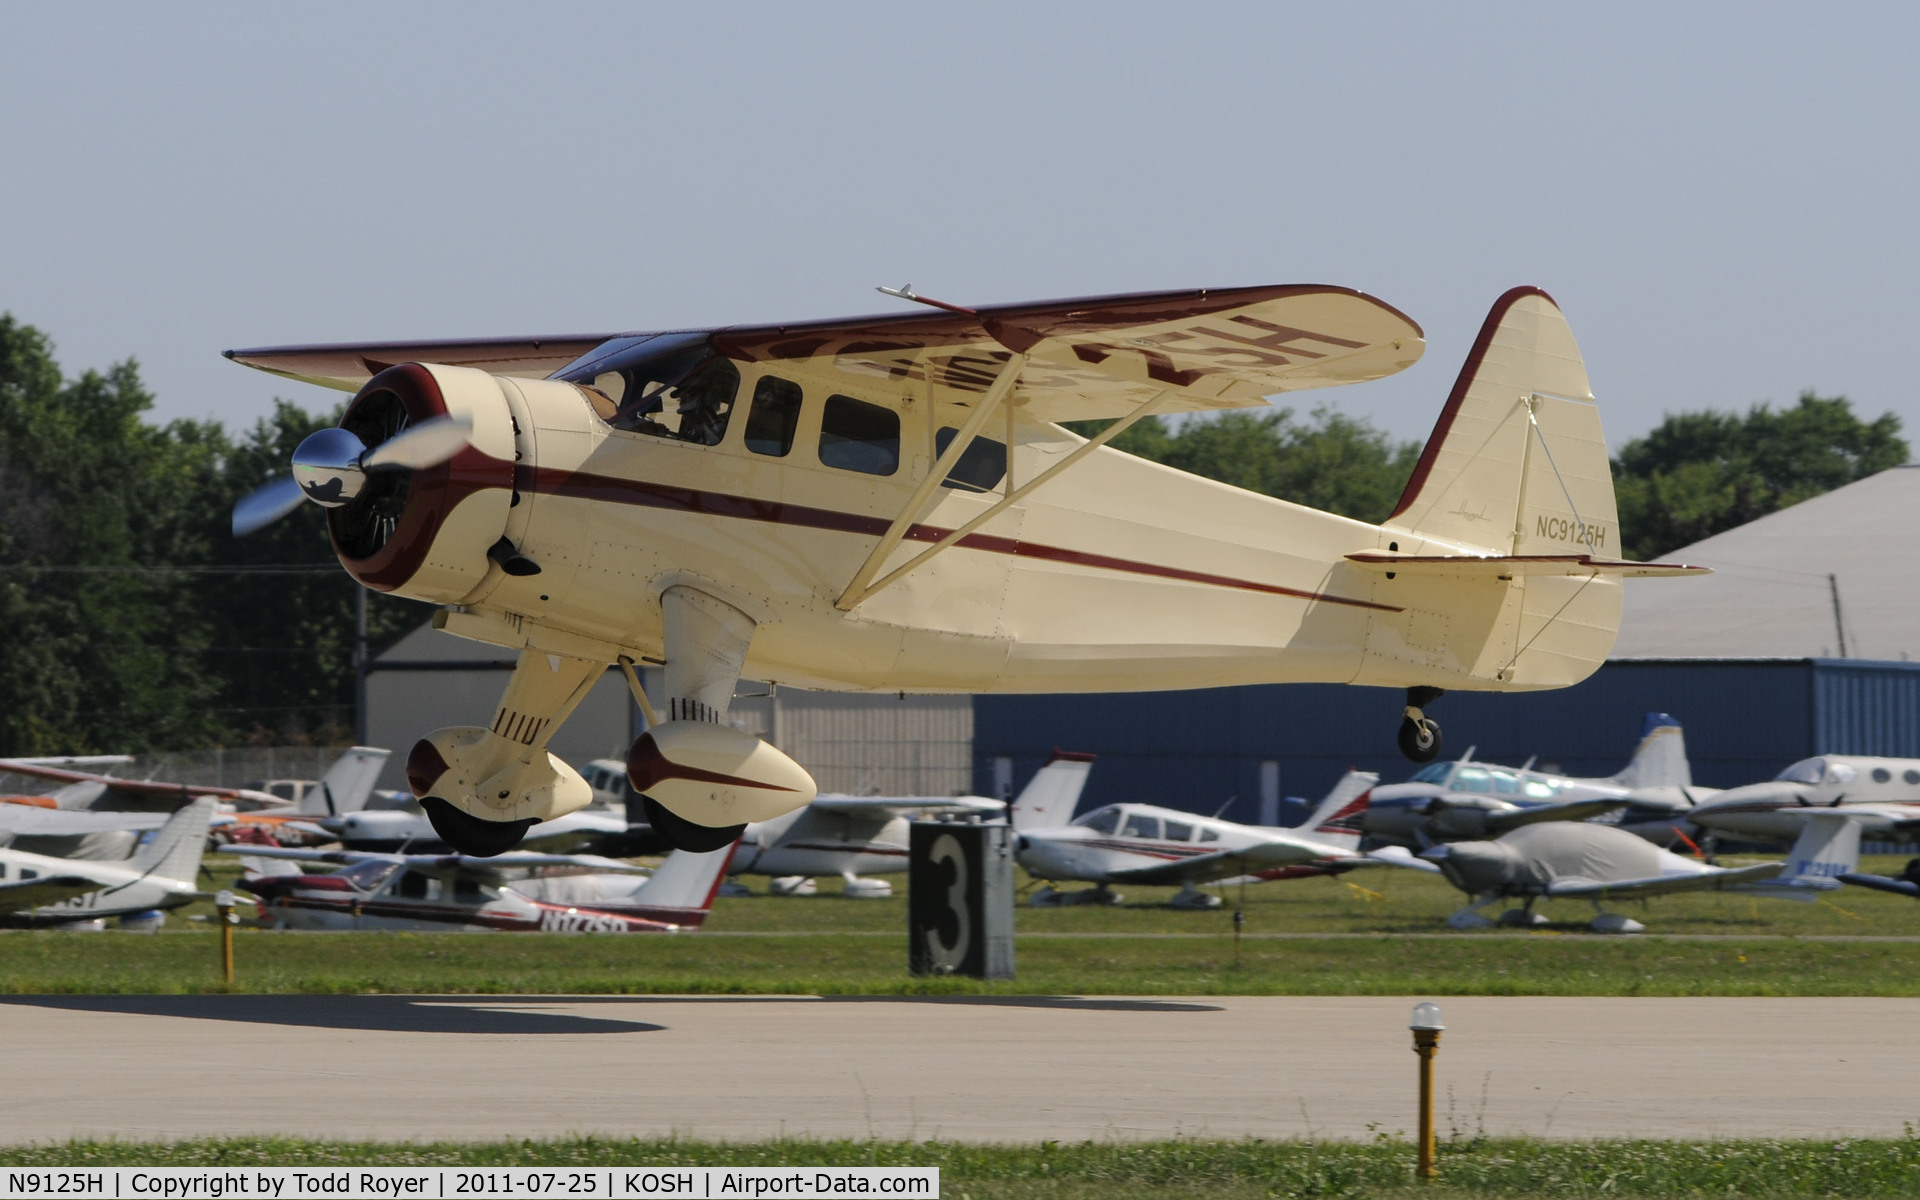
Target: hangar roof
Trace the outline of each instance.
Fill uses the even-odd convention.
[[[1711,567],[1716,574],[1700,578],[1627,581],[1622,627],[1611,658],[1799,658],[1842,657],[1891,661],[1920,657],[1920,620],[1915,619],[1915,600],[1920,591],[1920,467],[1893,468],[1670,553],[1661,559]],[[1836,625],[1834,587],[1837,586],[1842,625]],[[1844,655],[1838,629],[1844,628]]]

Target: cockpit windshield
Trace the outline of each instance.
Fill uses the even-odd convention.
[[[391,862],[376,860],[370,860],[355,864],[336,873],[338,877],[346,880],[358,889],[368,892],[376,891],[387,879],[395,869],[397,864]]]
[[[1104,834],[1112,835],[1117,829],[1121,813],[1117,807],[1109,806],[1079,818],[1071,823],[1076,825],[1088,827]]]
[[[1820,784],[1825,773],[1826,761],[1823,757],[1813,757],[1796,762],[1785,768],[1776,776],[1776,780],[1806,784]]]
[[[1455,764],[1451,763],[1435,763],[1424,767],[1411,776],[1411,781],[1424,783],[1445,784],[1449,775]]]
[[[598,414],[616,428],[705,445],[716,445],[724,435],[742,381],[737,365],[713,349],[706,333],[637,335],[613,340],[557,372],[553,377],[581,386]]]

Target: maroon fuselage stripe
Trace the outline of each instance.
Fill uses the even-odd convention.
[[[818,508],[601,475],[536,468],[529,489],[538,493],[881,537],[892,524],[887,519]],[[1185,569],[976,533],[964,537],[956,544],[964,548],[1237,589],[1387,612],[1403,611],[1400,607]],[[953,531],[917,523],[904,534],[907,541],[935,543]]]

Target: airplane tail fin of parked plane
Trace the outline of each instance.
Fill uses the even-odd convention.
[[[674,850],[631,895],[630,902],[639,906],[639,915],[693,929],[703,925],[738,843],[737,840],[720,849],[704,852]],[[623,912],[630,911],[624,903],[618,909]]]
[[[1303,832],[1319,841],[1330,843],[1351,851],[1356,850],[1363,834],[1360,821],[1371,800],[1371,790],[1379,781],[1378,773],[1350,769],[1338,782],[1301,828]]]
[[[1056,750],[1051,759],[1034,776],[1013,802],[1009,810],[1009,821],[1015,831],[1064,826],[1071,821],[1088,777],[1095,756]]]
[[[371,795],[375,784],[391,752],[386,749],[356,746],[345,751],[328,770],[316,786],[307,791],[300,805],[300,812],[315,815],[339,815],[363,809]]]
[[[1776,897],[1812,901],[1822,893],[1841,887],[1841,875],[1857,872],[1860,850],[1861,822],[1840,811],[1810,812],[1800,835],[1788,852],[1785,870],[1774,879],[1742,888]]]
[[[1672,787],[1686,788],[1693,786],[1681,722],[1666,713],[1650,712],[1645,715],[1642,738],[1630,762],[1612,778],[1614,782],[1629,788]]]
[[[174,812],[148,843],[135,852],[130,865],[143,874],[189,883],[196,879],[207,840],[208,828],[216,806],[215,798],[203,796],[196,799]]]

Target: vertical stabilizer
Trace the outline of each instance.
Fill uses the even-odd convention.
[[[1350,851],[1356,850],[1363,834],[1360,824],[1362,816],[1370,803],[1372,789],[1378,782],[1378,773],[1350,769],[1336,784],[1300,829],[1313,839]]]
[[[197,877],[206,843],[209,825],[217,803],[212,797],[203,796],[195,799],[172,814],[150,841],[136,852],[129,865],[144,874],[191,884]]]
[[[1861,823],[1839,811],[1809,814],[1799,837],[1788,852],[1786,869],[1774,882],[1779,885],[1828,890],[1839,885],[1839,875],[1857,872],[1860,847]]]
[[[1500,296],[1486,319],[1388,526],[1462,547],[1482,548],[1504,555],[1587,553],[1616,558],[1620,552],[1609,454],[1579,348],[1562,313],[1551,297],[1538,288],[1520,287]]]
[[[1056,750],[1048,763],[1036,773],[1012,804],[1009,811],[1010,824],[1015,831],[1060,827],[1070,823],[1089,775],[1094,755]]]
[[[312,815],[341,815],[363,809],[390,754],[388,749],[355,746],[348,749],[329,769],[320,781],[303,796],[298,811]]]
[[[721,849],[699,853],[676,849],[618,908],[621,913],[635,911],[630,905],[638,905],[638,914],[647,918],[693,928],[702,926],[738,844],[737,840]]]
[[[1685,788],[1693,786],[1681,723],[1666,713],[1650,712],[1645,715],[1642,738],[1630,762],[1612,778],[1614,783],[1630,788],[1673,787]]]

